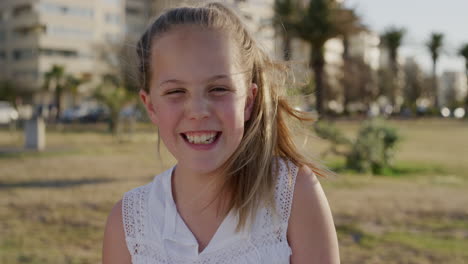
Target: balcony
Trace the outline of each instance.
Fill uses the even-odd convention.
[[[30,26],[31,25],[38,24],[39,22],[39,14],[33,11],[28,13],[18,15],[16,16],[12,16],[10,21],[13,28]]]

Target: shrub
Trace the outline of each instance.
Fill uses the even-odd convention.
[[[395,129],[386,125],[382,120],[372,120],[364,123],[358,134],[357,138],[353,145],[351,150],[346,157],[346,166],[351,169],[362,172],[366,172],[371,171],[375,174],[381,174],[384,169],[391,167],[394,154],[394,148],[400,137]]]
[[[330,123],[319,122],[314,125],[315,132],[320,137],[331,142],[331,147],[322,154],[331,152],[337,155],[345,156],[346,160],[346,168],[361,172],[371,172],[374,174],[382,174],[384,170],[391,168],[394,155],[394,149],[396,144],[401,138],[396,129],[385,124],[383,120],[375,119],[364,122],[358,133],[356,140],[352,141],[346,138],[342,132],[336,127]],[[345,146],[347,151],[338,151],[339,146]]]

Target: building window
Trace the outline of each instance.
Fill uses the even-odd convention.
[[[13,60],[17,61],[22,60],[26,60],[34,58],[36,56],[36,52],[34,50],[30,49],[15,49],[12,54]]]
[[[121,25],[121,19],[119,15],[110,13],[106,13],[105,16],[105,21],[110,24]]]
[[[13,8],[13,12],[12,13],[13,17],[17,17],[26,14],[31,13],[33,9],[31,4],[22,4],[24,5],[15,6],[17,7]]]
[[[45,26],[40,24],[35,24],[37,25],[26,26],[18,27],[14,29],[12,33],[14,38],[21,38],[26,37],[35,33],[45,32]]]
[[[117,43],[121,41],[122,39],[122,35],[120,34],[110,33],[106,33],[105,36],[105,40],[110,43]]]
[[[0,61],[6,60],[6,52],[4,51],[0,51]]]
[[[45,13],[62,14],[66,11],[66,9],[59,5],[50,3],[43,2],[39,4],[39,10]]]
[[[51,36],[68,37],[86,39],[92,39],[93,37],[93,32],[89,30],[68,27],[61,25],[48,25],[46,30],[47,34]]]
[[[37,71],[33,70],[19,70],[13,72],[13,78],[18,79],[34,79],[34,80],[38,79],[38,75],[39,75]]]
[[[61,50],[45,48],[41,48],[39,51],[40,56],[41,55],[48,56],[53,56],[70,57],[78,57],[78,52],[73,50]]]
[[[93,18],[94,14],[93,10],[91,9],[84,8],[80,8],[72,7],[73,8],[68,8],[68,10],[67,14],[75,16],[77,16],[89,18]]]
[[[107,4],[118,5],[116,4],[121,4],[122,2],[122,0],[100,0],[103,2]]]
[[[126,7],[126,14],[129,15],[140,15],[141,13],[140,9],[133,7]]]
[[[45,13],[49,13],[59,15],[67,15],[86,18],[93,18],[94,16],[94,12],[91,8],[73,7],[67,6],[53,3],[41,2],[39,5],[39,10]]]

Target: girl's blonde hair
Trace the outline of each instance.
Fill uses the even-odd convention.
[[[236,150],[223,166],[224,184],[221,189],[223,193],[230,193],[226,205],[227,212],[234,208],[239,214],[238,231],[245,226],[248,218],[263,204],[275,209],[274,194],[279,165],[277,157],[288,160],[298,166],[308,165],[317,175],[325,176],[325,170],[304,157],[293,142],[292,134],[288,127],[287,120],[291,118],[301,121],[312,121],[311,117],[306,114],[291,107],[283,96],[290,70],[286,64],[274,61],[263,51],[257,45],[239,18],[231,9],[220,3],[209,3],[202,6],[173,8],[166,11],[151,24],[141,38],[137,46],[137,52],[139,59],[139,78],[142,89],[149,93],[149,81],[151,77],[151,48],[155,39],[179,25],[194,25],[229,33],[232,40],[236,41],[240,50],[238,59],[247,70],[247,88],[253,83],[257,84],[258,89],[250,119],[245,124],[244,135],[240,144]]]

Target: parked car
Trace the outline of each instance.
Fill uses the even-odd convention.
[[[109,115],[108,111],[105,107],[97,105],[91,104],[82,104],[77,106],[67,109],[63,111],[61,117],[61,121],[65,123],[75,122],[88,123],[93,123],[107,120]]]
[[[17,120],[18,118],[18,113],[17,111],[11,103],[4,101],[0,101],[0,124],[7,125]]]
[[[132,118],[135,120],[143,120],[144,114],[145,113],[142,113],[140,108],[137,107],[137,105],[133,104],[125,107],[120,111],[119,116],[120,119],[128,119]]]
[[[86,114],[79,118],[79,121],[83,123],[93,123],[107,121],[109,118],[109,112],[107,108],[100,106],[99,106],[89,110]]]

